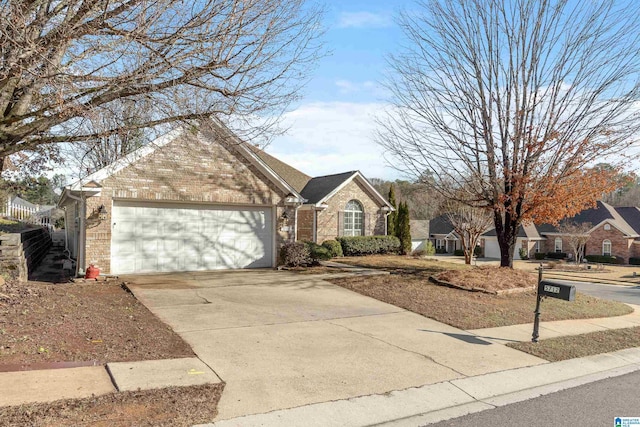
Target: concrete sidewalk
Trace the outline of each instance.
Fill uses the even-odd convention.
[[[563,336],[576,335],[612,329],[619,329],[640,326],[640,306],[629,304],[634,310],[632,314],[608,318],[581,319],[557,321],[541,322],[539,330],[540,340]],[[496,343],[505,344],[511,342],[519,342],[530,341],[532,337],[533,323],[528,324],[524,324],[501,327],[470,330],[468,332],[472,333],[480,338]]]
[[[221,382],[220,378],[205,364],[197,358],[173,359],[110,363],[106,366],[96,366],[26,371],[0,372],[0,407],[42,402],[51,402],[62,399],[91,397],[119,391],[145,390],[173,386],[187,386]]]
[[[437,422],[529,399],[591,382],[640,370],[640,349],[629,349],[612,353],[498,372],[459,379],[387,393],[308,405],[300,407],[218,421],[200,427],[248,427],[252,426],[273,427],[285,425],[291,427],[351,427],[378,426],[413,427]]]

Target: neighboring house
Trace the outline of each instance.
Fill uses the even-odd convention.
[[[454,253],[454,251],[462,249],[462,246],[460,238],[454,229],[447,214],[443,214],[429,221],[429,237],[435,248],[437,253]]]
[[[544,248],[546,239],[540,235],[535,225],[530,225],[520,226],[516,241],[516,245],[513,258],[517,260],[521,259],[519,248],[526,248],[529,257],[533,257],[533,254],[539,252],[547,252]],[[482,235],[480,242],[485,258],[500,258],[501,254],[497,239],[495,227]]]
[[[587,223],[592,226],[587,232],[590,236],[585,247],[585,255],[610,255],[621,259],[627,264],[630,257],[640,257],[640,209],[636,207],[614,207],[599,201],[596,207],[584,210],[574,217],[565,221],[581,224]],[[528,248],[530,258],[536,252],[572,253],[567,236],[561,234],[556,226],[547,224],[531,225],[521,227],[519,234],[514,258],[519,259],[518,249],[522,247]],[[500,253],[495,235],[495,230],[491,230],[483,235],[485,251],[485,256],[491,258],[500,258]]]
[[[410,220],[410,225],[412,244],[412,252],[418,250],[425,249],[425,245],[429,240],[429,228],[430,220]]]
[[[251,145],[242,142],[221,125],[208,123],[199,127],[177,129],[106,167],[65,188],[58,205],[64,209],[67,228],[67,248],[77,263],[77,271],[81,273],[92,263],[104,273],[113,274],[269,267],[276,266],[280,246],[286,241],[311,240],[318,242],[344,235],[386,234],[386,215],[393,209],[358,171],[312,178]]]

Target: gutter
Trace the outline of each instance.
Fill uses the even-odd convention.
[[[77,252],[78,250],[75,272],[75,277],[78,277],[80,269],[84,272],[85,260],[85,246],[86,232],[85,228],[86,210],[86,200],[82,197],[75,196],[67,189],[65,189],[66,194],[65,196],[80,203],[78,215],[79,220],[78,225],[78,239]]]

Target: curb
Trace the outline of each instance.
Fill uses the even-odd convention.
[[[349,426],[353,427],[392,426],[398,427],[422,425],[437,422],[518,402],[604,379],[622,375],[640,370],[640,347],[610,353],[486,374],[375,395],[364,396],[330,402],[318,403],[294,408],[234,418],[201,425],[201,427],[272,426]]]

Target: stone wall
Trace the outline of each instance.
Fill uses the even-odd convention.
[[[35,269],[45,256],[52,244],[48,230],[44,228],[39,228],[22,231],[21,233],[0,234],[0,268],[14,272],[21,281],[27,281],[29,273]]]

